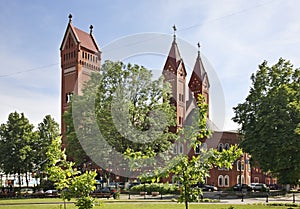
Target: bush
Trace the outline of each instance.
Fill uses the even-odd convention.
[[[295,203],[269,203],[266,205],[273,206],[280,206],[295,207],[299,207],[300,205]]]
[[[151,192],[160,192],[160,194],[177,194],[178,192],[178,187],[174,185],[170,184],[156,183],[153,183],[149,184],[142,184],[134,186],[129,190],[137,193],[146,191],[149,194],[151,194]]]

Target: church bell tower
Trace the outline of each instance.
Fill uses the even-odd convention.
[[[61,132],[64,139],[66,128],[63,117],[64,113],[68,108],[73,94],[81,95],[82,91],[83,85],[89,79],[92,72],[99,72],[101,63],[101,52],[99,48],[93,35],[93,27],[91,24],[89,33],[81,30],[73,26],[72,21],[72,16],[70,13],[69,17],[69,21],[60,47],[61,67]]]

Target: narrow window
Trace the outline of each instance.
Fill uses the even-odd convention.
[[[224,176],[220,175],[218,177],[218,186],[221,187],[223,186],[223,177]]]
[[[223,144],[221,142],[218,146],[218,151],[221,152],[223,151]]]
[[[229,187],[229,176],[227,174],[224,179],[224,185],[225,187]]]
[[[198,144],[195,149],[195,154],[200,154],[200,145]]]
[[[241,170],[244,171],[244,166],[245,168],[244,164],[244,161],[242,161],[241,164]]]
[[[183,154],[184,150],[184,148],[182,142],[179,146],[179,154]]]
[[[239,159],[237,162],[237,171],[240,171],[241,163]]]

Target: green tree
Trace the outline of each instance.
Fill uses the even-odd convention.
[[[34,147],[35,153],[36,151],[35,158],[35,169],[38,170],[42,171],[46,164],[48,159],[47,158],[46,153],[53,140],[57,138],[60,134],[59,124],[49,115],[46,115],[41,123],[38,124],[38,129],[37,131],[39,136],[35,142]]]
[[[207,176],[209,176],[209,172],[214,166],[232,168],[233,162],[242,155],[242,150],[235,146],[231,146],[230,149],[220,152],[215,149],[204,150],[203,149],[199,155],[190,157],[184,154],[176,156],[165,169],[165,172],[157,171],[158,176],[150,177],[153,181],[159,181],[160,177],[171,175],[175,176],[175,181],[180,182],[181,186],[181,193],[177,202],[185,202],[185,208],[188,209],[189,205],[189,202],[194,202],[199,200],[199,196],[202,192],[201,189],[193,187],[200,183],[204,183]],[[206,118],[207,112],[207,106],[202,95],[199,95],[196,114],[194,114],[191,124],[187,125],[180,131],[179,135],[181,136],[180,140],[188,144],[192,148],[196,148],[197,146],[201,146],[201,139],[206,139],[210,137],[211,133],[207,128]]]
[[[153,81],[151,71],[141,66],[128,64],[127,66],[121,62],[115,62],[107,61],[102,65],[101,74],[93,74],[90,80],[86,83],[82,96],[73,96],[72,106],[65,115],[65,119],[68,129],[66,133],[67,140],[67,154],[71,156],[77,163],[86,158],[80,148],[83,141],[86,142],[88,149],[96,157],[99,152],[92,142],[98,140],[94,130],[88,125],[92,123],[92,117],[88,117],[91,110],[85,106],[85,102],[91,99],[95,99],[95,105],[92,111],[96,112],[97,128],[110,147],[120,153],[125,153],[129,155],[132,153],[138,153],[142,156],[148,156],[149,152],[154,156],[158,153],[166,151],[170,146],[172,141],[176,136],[168,131],[168,127],[174,126],[176,122],[175,109],[167,102],[162,101],[169,101],[169,89],[164,86],[163,78]],[[80,125],[74,126],[74,112],[81,115],[80,120]],[[78,134],[75,130],[84,132],[85,134],[80,135],[80,144],[78,138]],[[111,156],[99,156],[99,158],[108,158]],[[106,149],[109,154],[109,148],[104,148]],[[162,120],[157,119],[162,116]]]
[[[95,181],[96,171],[87,171],[84,173],[82,173],[75,168],[74,167],[74,163],[67,160],[66,156],[62,147],[61,139],[62,138],[58,137],[54,140],[53,140],[47,152],[47,157],[49,160],[47,171],[49,176],[49,179],[53,181],[57,189],[62,192],[61,196],[64,201],[66,200],[70,201],[71,198],[77,198],[76,206],[80,209],[92,209],[94,205],[94,198],[91,197],[90,194],[95,188],[96,179]],[[66,209],[66,203],[65,206]]]
[[[21,114],[14,112],[9,114],[8,121],[0,126],[0,155],[1,167],[5,174],[18,174],[18,182],[21,182],[21,174],[25,174],[28,172],[32,171],[34,164],[34,154],[33,145],[38,137],[35,131],[33,131],[34,127],[24,115],[22,112]],[[26,174],[26,181],[28,186],[28,179]]]
[[[300,158],[300,145],[299,141],[300,137],[300,133],[299,129],[300,125],[300,70],[294,68],[290,62],[280,58],[276,64],[270,67],[266,61],[259,65],[258,71],[251,76],[252,85],[248,95],[243,103],[239,104],[233,108],[235,113],[233,121],[241,125],[240,130],[243,139],[241,145],[244,150],[251,154],[253,161],[258,163],[258,166],[266,172],[270,172],[274,175],[278,177],[278,181],[282,183],[299,183],[300,175],[300,166],[299,162]]]

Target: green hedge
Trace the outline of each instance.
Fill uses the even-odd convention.
[[[134,186],[129,190],[132,192],[142,192],[146,191],[149,195],[152,192],[158,192],[161,194],[178,194],[179,192],[178,186],[170,184],[156,183],[150,183],[152,184],[145,183],[147,184],[142,184]]]

